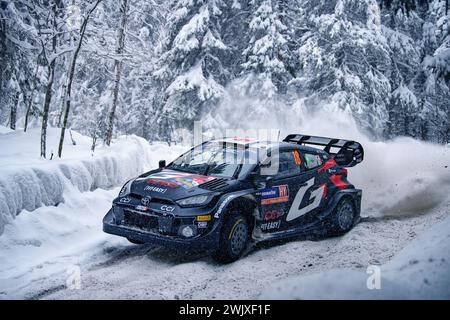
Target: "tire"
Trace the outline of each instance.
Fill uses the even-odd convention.
[[[343,235],[352,229],[355,223],[357,213],[353,202],[350,198],[344,197],[346,198],[341,199],[338,204],[335,208],[332,213],[330,226],[328,231],[328,235],[333,236]]]
[[[128,241],[132,243],[137,245],[141,245],[145,243],[144,242],[136,240],[129,238],[127,238]]]
[[[218,250],[213,254],[213,258],[217,261],[221,263],[230,263],[235,261],[239,259],[242,255],[248,244],[249,240],[249,227],[247,221],[243,215],[239,214],[233,214],[225,221],[221,231]]]

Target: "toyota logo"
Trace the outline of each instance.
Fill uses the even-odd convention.
[[[146,206],[150,203],[151,199],[151,197],[145,197],[141,199],[141,201],[142,205]]]

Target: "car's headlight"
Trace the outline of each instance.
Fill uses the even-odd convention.
[[[206,204],[208,201],[209,203],[210,197],[207,195],[198,195],[200,196],[195,196],[179,200],[176,202],[181,206],[198,206]]]
[[[119,196],[124,196],[130,193],[131,191],[131,187],[133,180],[131,180],[127,182],[122,188],[119,193]]]

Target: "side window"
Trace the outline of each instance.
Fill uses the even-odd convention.
[[[308,153],[304,153],[305,165],[306,169],[308,170],[316,168],[322,165],[322,160],[319,155]]]
[[[295,150],[290,150],[288,151],[283,151],[279,153],[279,167],[277,176],[278,175],[287,175],[296,174],[300,173],[300,165],[301,161],[298,152]]]

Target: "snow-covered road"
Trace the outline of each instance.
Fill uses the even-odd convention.
[[[279,245],[255,249],[239,261],[230,265],[218,265],[209,257],[178,255],[165,249],[133,245],[122,239],[101,232],[101,219],[119,189],[106,191],[100,189],[93,192],[79,193],[75,190],[65,203],[57,207],[45,207],[35,210],[33,217],[39,217],[40,221],[34,221],[25,215],[19,215],[15,224],[6,226],[5,234],[0,240],[0,249],[6,257],[0,267],[0,298],[63,299],[143,298],[148,299],[246,299],[257,298],[262,291],[279,279],[342,267],[364,270],[370,265],[386,263],[402,248],[425,229],[449,215],[450,201],[446,201],[426,214],[399,218],[367,218],[345,236],[317,241],[298,240]],[[78,267],[80,272],[80,289],[68,289],[67,281]],[[33,239],[37,234],[47,234],[47,238]],[[17,246],[22,246],[22,250],[17,250]],[[68,223],[67,216],[72,218]]]
[[[23,149],[27,141],[36,137],[30,132],[29,136],[21,134],[12,144],[11,134],[0,135],[3,151],[3,171],[9,175],[0,175],[4,189],[0,190],[0,202],[12,212],[0,212],[8,223],[0,237],[0,299],[18,298],[39,299],[103,299],[107,298],[180,299],[254,299],[280,280],[297,276],[303,277],[319,272],[344,268],[365,271],[368,266],[385,264],[426,229],[450,215],[450,149],[405,138],[387,142],[371,142],[363,136],[359,137],[366,150],[365,162],[349,170],[349,180],[363,190],[362,216],[367,217],[349,233],[341,237],[317,241],[299,240],[269,247],[257,248],[240,260],[230,265],[219,265],[207,256],[181,256],[161,248],[134,245],[122,238],[102,233],[102,219],[119,191],[119,182],[147,168],[155,168],[159,159],[172,160],[187,147],[142,143],[135,138],[123,140],[129,151],[136,142],[138,153],[125,152],[134,159],[121,159],[124,152],[111,149],[107,154],[113,164],[97,165],[95,170],[74,170],[91,158],[88,140],[78,136],[78,146],[72,146],[73,161],[48,162],[38,159],[28,162],[32,154],[38,154],[37,143]],[[48,184],[20,177],[30,168],[30,163],[42,172],[41,177],[57,175],[59,183],[58,194],[64,199],[55,206],[42,201],[48,193],[34,189]],[[59,164],[71,167],[74,174],[65,175]],[[24,188],[11,193],[11,181]],[[114,178],[112,183],[96,183],[105,178]],[[81,188],[78,180],[92,181]],[[346,136],[358,136],[355,131]],[[118,168],[126,169],[122,174]]]

